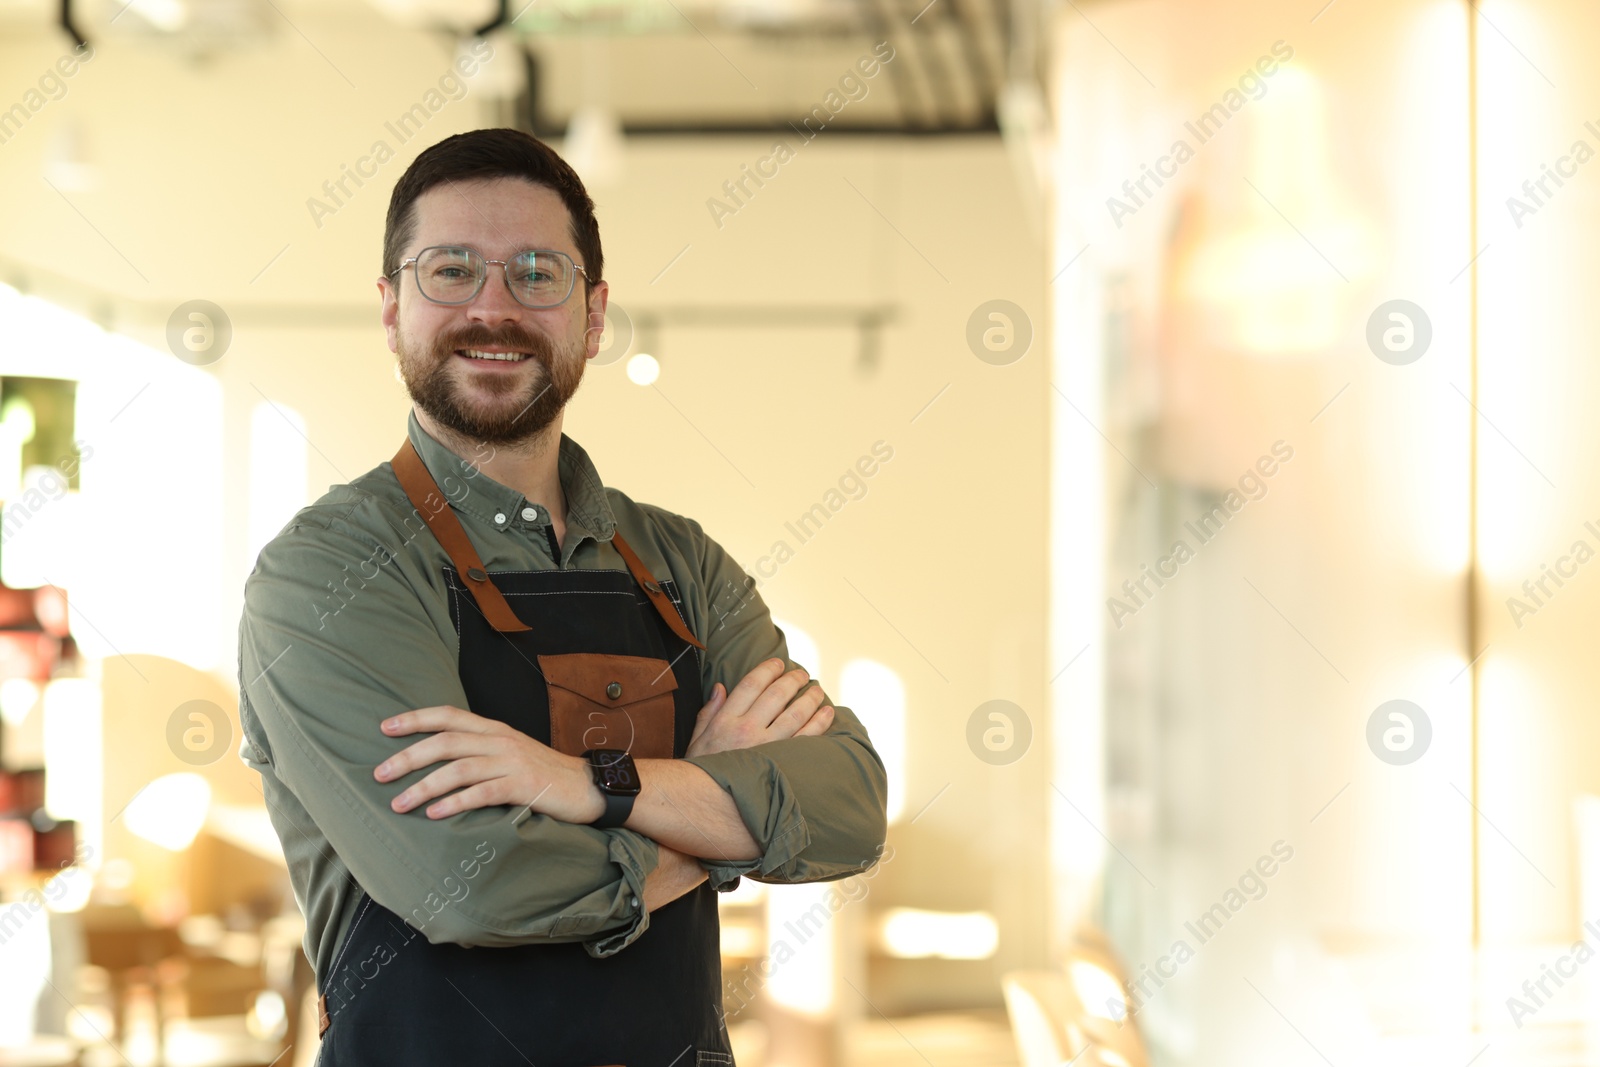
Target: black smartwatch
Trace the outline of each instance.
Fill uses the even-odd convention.
[[[606,807],[604,814],[590,825],[596,828],[610,828],[622,826],[631,814],[635,799],[641,793],[641,784],[633,758],[627,751],[619,749],[591,749],[584,752],[584,758],[588,761],[594,781],[605,798]]]

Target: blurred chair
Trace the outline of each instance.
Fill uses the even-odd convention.
[[[1149,1059],[1135,1021],[1129,1011],[1130,1004],[1120,967],[1100,936],[1094,932],[1076,944],[1061,970],[1006,972],[1000,981],[1022,1067],[1063,1067],[1070,1062],[1076,1067],[1149,1067]]]

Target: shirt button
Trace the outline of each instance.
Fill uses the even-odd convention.
[[[505,524],[507,516],[503,513],[496,513],[494,517],[494,522],[497,524]]]
[[[638,905],[638,901],[636,897],[632,897],[630,900],[630,906],[637,907]]]
[[[532,507],[528,507],[522,510],[522,518],[530,522],[535,521],[538,517],[538,513],[536,509]]]

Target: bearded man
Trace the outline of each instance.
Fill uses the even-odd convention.
[[[492,128],[453,136],[422,152],[394,187],[383,240],[382,321],[414,406],[396,456],[303,509],[263,550],[247,583],[240,633],[241,757],[258,773],[307,926],[304,948],[317,974],[323,1065],[498,1062],[689,1065],[733,1063],[722,1008],[717,896],[746,876],[769,882],[827,881],[868,869],[881,855],[886,831],[886,772],[858,717],[833,703],[797,663],[748,576],[697,522],[606,487],[585,450],[562,432],[563,416],[600,344],[608,296],[595,206],[574,171],[548,146],[521,131]]]

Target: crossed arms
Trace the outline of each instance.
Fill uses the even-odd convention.
[[[468,713],[451,646],[455,634],[438,576],[411,554],[398,554],[333,617],[309,607],[325,598],[322,578],[371,553],[372,535],[348,520],[355,509],[311,509],[264,551],[248,584],[240,637],[241,715],[249,763],[263,774],[264,791],[303,893],[347,874],[381,905],[403,916],[423,915],[429,941],[481,945],[581,940],[594,956],[619,952],[648,926],[648,913],[709,879],[720,889],[742,874],[778,883],[838,879],[870,866],[882,849],[886,790],[883,767],[859,720],[789,667],[785,640],[755,593],[707,634],[706,684],[714,687],[685,760],[639,760],[643,790],[624,828],[594,829],[601,801],[583,764],[498,723]],[[691,561],[707,590],[746,580],[736,564],[703,534]],[[705,620],[712,614],[701,601],[687,613]]]
[[[376,767],[375,779],[388,783],[418,771],[434,769],[395,796],[390,805],[397,812],[411,811],[425,803],[429,819],[441,819],[474,808],[507,804],[537,811],[568,823],[588,825],[602,816],[606,804],[584,760],[561,753],[505,723],[448,705],[406,711],[381,723],[384,734],[396,737],[429,734]],[[696,858],[734,861],[759,859],[763,851],[742,821],[736,804],[709,774],[684,759],[638,759],[636,764],[642,789],[624,826],[656,841],[660,858],[645,882],[645,909],[652,911],[695,887],[708,876]],[[785,672],[783,659],[773,658],[756,665],[730,693],[719,682],[698,716],[687,756],[738,750],[795,737],[823,735],[834,716],[819,686],[810,687],[803,667]]]

